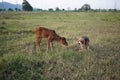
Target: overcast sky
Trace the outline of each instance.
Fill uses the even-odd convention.
[[[81,8],[81,6],[87,3],[88,4],[90,4],[91,8],[96,9],[100,9],[98,8],[103,9],[112,9],[117,8],[115,9],[120,9],[120,0],[27,0],[32,6],[32,7],[44,9],[54,8],[59,7],[61,9],[66,8],[64,9],[69,9],[67,8],[72,9],[77,8]],[[3,0],[3,1],[8,2],[16,4],[16,0]],[[24,0],[17,0],[18,2],[18,4],[22,4],[22,1]],[[2,0],[0,0],[1,3],[2,1]]]

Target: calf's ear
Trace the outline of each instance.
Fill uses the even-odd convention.
[[[55,33],[56,33],[54,29],[53,31]]]
[[[63,37],[61,38],[65,40],[65,37]]]

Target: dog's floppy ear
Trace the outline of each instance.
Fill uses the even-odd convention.
[[[76,41],[79,42],[79,39]]]
[[[77,43],[80,44],[80,40],[78,38]]]

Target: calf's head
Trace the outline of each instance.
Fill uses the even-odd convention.
[[[68,46],[68,44],[65,38],[63,37],[62,36],[60,41],[63,45]]]

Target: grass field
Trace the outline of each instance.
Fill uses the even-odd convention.
[[[102,12],[104,13],[96,12],[97,13],[91,12],[85,12],[87,13],[81,12],[3,12],[5,13],[0,13],[0,80],[120,80],[120,13],[114,12]],[[69,44],[67,48],[64,46],[56,42],[54,42],[54,50],[52,51],[46,52],[46,40],[44,39],[42,40],[41,47],[41,51],[37,52],[35,50],[35,36],[34,29],[40,25],[47,28],[53,29],[61,36],[65,36]],[[84,35],[89,36],[90,40],[90,50],[86,50],[78,51],[76,46],[78,37],[83,36]]]

